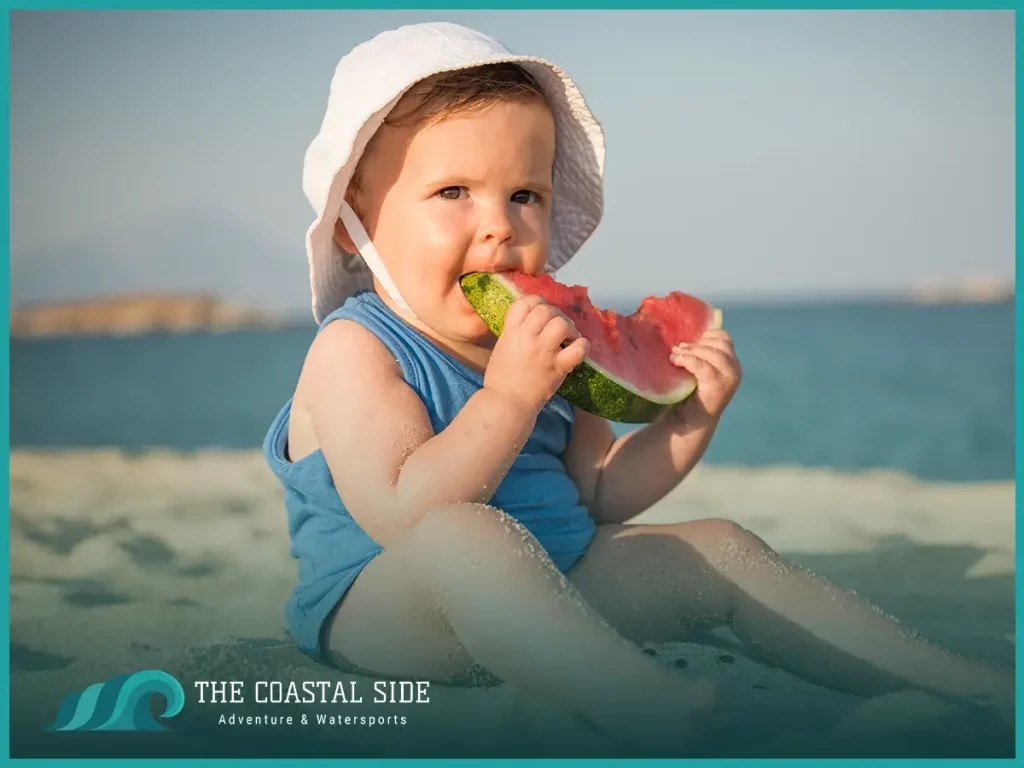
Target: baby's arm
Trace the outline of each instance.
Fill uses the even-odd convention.
[[[578,410],[573,438],[566,451],[565,462],[592,514],[601,522],[622,522],[638,514],[661,499],[687,475],[703,456],[718,425],[721,416],[740,384],[742,373],[729,336],[724,330],[706,332],[698,343],[679,347],[672,351],[671,362],[688,370],[697,380],[697,391],[673,411],[666,412],[646,427],[616,439],[607,421]]]
[[[661,499],[683,479],[703,456],[717,425],[717,418],[687,425],[678,418],[662,418],[645,427],[616,439],[609,423],[602,418],[577,410],[573,437],[565,455],[566,468],[579,488],[582,499],[594,517],[601,523],[622,523],[637,515]]]
[[[486,387],[473,395],[446,430],[434,435],[426,408],[416,393],[404,382],[399,364],[378,339],[356,323],[340,320],[326,327],[312,344],[296,395],[310,421],[337,488],[351,514],[372,539],[384,546],[415,525],[427,511],[456,502],[486,502],[502,480],[531,431],[536,415]]]
[[[398,363],[376,338],[358,324],[338,320],[318,335],[307,358],[295,398],[311,424],[338,491],[353,517],[373,539],[384,547],[417,524],[427,511],[455,503],[488,502],[530,435],[541,407],[549,400],[569,372],[585,358],[588,343],[578,338],[562,349],[564,340],[578,336],[561,314],[531,296],[515,302],[506,316],[505,328],[492,353],[481,390],[474,393],[446,429],[435,435],[423,402],[404,381]]]

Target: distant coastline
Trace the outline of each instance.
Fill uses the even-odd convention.
[[[219,333],[249,329],[279,329],[299,326],[307,321],[296,313],[280,314],[247,306],[207,293],[161,292],[139,292],[83,299],[25,304],[12,309],[10,333],[12,338],[40,338],[64,336],[131,336],[155,333]],[[927,306],[960,305],[989,305],[1012,303],[1015,298],[1015,286],[1012,281],[984,278],[974,278],[956,281],[923,283],[908,290],[867,294],[824,293],[809,295],[721,298],[720,306],[784,306],[859,303],[882,303]],[[594,304],[628,313],[639,305],[640,298],[593,296]]]
[[[288,325],[287,320],[274,314],[230,302],[208,294],[154,292],[127,294],[68,301],[38,303],[14,308],[11,314],[10,336],[17,338],[31,338],[61,336],[128,336],[155,333],[222,332],[251,328],[276,328]]]
[[[993,278],[977,277],[954,282],[934,281],[923,283],[912,291],[907,298],[911,303],[935,305],[956,304],[997,304],[1013,302],[1015,295],[1015,282]]]

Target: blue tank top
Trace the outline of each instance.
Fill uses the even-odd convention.
[[[274,420],[262,446],[268,464],[284,488],[291,556],[298,560],[298,582],[284,608],[288,629],[303,651],[321,660],[320,631],[327,617],[360,572],[383,549],[351,518],[336,489],[321,450],[292,463],[286,451],[291,403],[289,399]],[[540,411],[533,431],[489,503],[517,519],[534,535],[560,569],[567,572],[587,548],[597,529],[561,459],[575,424],[571,406],[557,395]],[[445,429],[472,395],[483,386],[483,376],[446,353],[416,329],[404,322],[371,290],[354,295],[321,322],[318,332],[338,318],[358,322],[375,335],[398,360],[404,379],[425,403],[435,434]]]

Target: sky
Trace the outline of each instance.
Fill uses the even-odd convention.
[[[677,289],[711,300],[763,300],[900,291],[925,281],[1014,276],[1014,33],[1012,12],[340,11],[13,12],[11,18],[11,289],[13,304],[150,289],[204,291],[296,316],[310,310],[304,235],[314,216],[301,188],[302,157],[320,125],[335,64],[355,45],[386,29],[422,21],[451,20],[494,35],[512,50],[553,60],[573,77],[606,132],[605,219],[558,280],[590,286],[593,297],[641,297]]]

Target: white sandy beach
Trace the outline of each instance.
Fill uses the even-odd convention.
[[[206,679],[203,666],[216,663],[253,679],[343,679],[347,677],[312,663],[291,646],[284,629],[282,606],[294,582],[296,565],[289,556],[282,494],[258,451],[149,452],[134,454],[111,450],[61,452],[14,451],[11,460],[11,615],[12,709],[22,733],[37,732],[52,721],[66,693],[142,668],[164,669],[184,680]],[[850,474],[797,468],[737,469],[700,467],[670,496],[637,521],[664,522],[713,516],[735,519],[799,564],[865,596],[915,629],[955,651],[1005,665],[1014,664],[1014,485],[1010,482],[958,484],[925,483],[897,473]],[[746,659],[739,649],[677,643],[656,649],[667,664],[685,657],[691,670],[709,670],[744,692],[754,718],[766,712],[779,719],[770,730],[734,747],[737,754],[795,754],[815,748],[799,744],[800,727],[787,735],[785,723],[844,722],[855,752],[858,728],[884,731],[915,696],[901,693],[869,703],[816,687]],[[389,734],[388,750],[426,730],[440,739],[455,712],[493,706],[493,731],[475,730],[480,745],[519,739],[525,728],[591,737],[547,705],[503,687],[488,689],[438,689],[435,694],[442,707],[416,709],[402,738]],[[369,754],[380,744],[381,730],[345,731],[346,749],[362,741]]]

